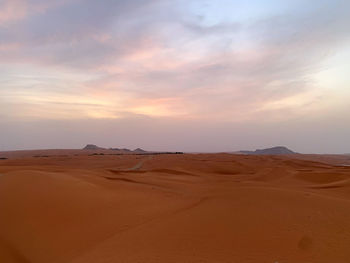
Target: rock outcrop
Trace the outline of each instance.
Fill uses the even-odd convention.
[[[296,154],[296,153],[286,147],[282,146],[279,146],[270,148],[262,149],[258,149],[254,151],[240,151],[239,153],[243,154],[256,155],[285,155]]]

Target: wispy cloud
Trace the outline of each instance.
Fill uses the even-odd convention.
[[[349,1],[290,1],[286,4],[272,0],[250,2],[217,0],[214,6],[211,1],[157,0],[104,1],[84,0],[45,1],[41,0],[3,0],[0,5],[0,101],[5,109],[1,111],[2,118],[42,119],[91,118],[113,119],[134,116],[163,117],[197,120],[245,121],[250,122],[263,119],[277,121],[289,118],[317,117],[333,110],[341,98],[349,95],[344,93],[345,85],[328,79],[327,83],[334,84],[333,90],[326,89],[320,81],[320,74],[331,66],[328,62],[334,55],[347,49],[350,42],[350,32]],[[342,92],[343,96],[330,96],[332,92]],[[346,65],[348,60],[344,58],[340,63]]]

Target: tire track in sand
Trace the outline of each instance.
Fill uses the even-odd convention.
[[[148,156],[148,158],[145,158],[138,162],[137,164],[130,168],[125,169],[124,171],[136,171],[141,169],[144,163],[148,160],[152,159],[154,157],[152,156]]]

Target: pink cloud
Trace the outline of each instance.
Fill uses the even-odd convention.
[[[5,52],[18,50],[22,45],[19,43],[3,43],[5,44],[0,44],[0,52]]]
[[[28,10],[28,6],[26,1],[24,0],[5,0],[0,6],[0,26],[5,25],[6,25],[6,23],[22,19],[27,15]]]

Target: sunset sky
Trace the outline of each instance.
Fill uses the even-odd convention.
[[[302,153],[349,153],[350,147],[350,1],[346,0],[151,0],[0,0],[0,150],[51,148],[79,148],[90,142],[105,147],[140,147],[150,150],[205,151],[211,152],[261,148],[283,145]]]

